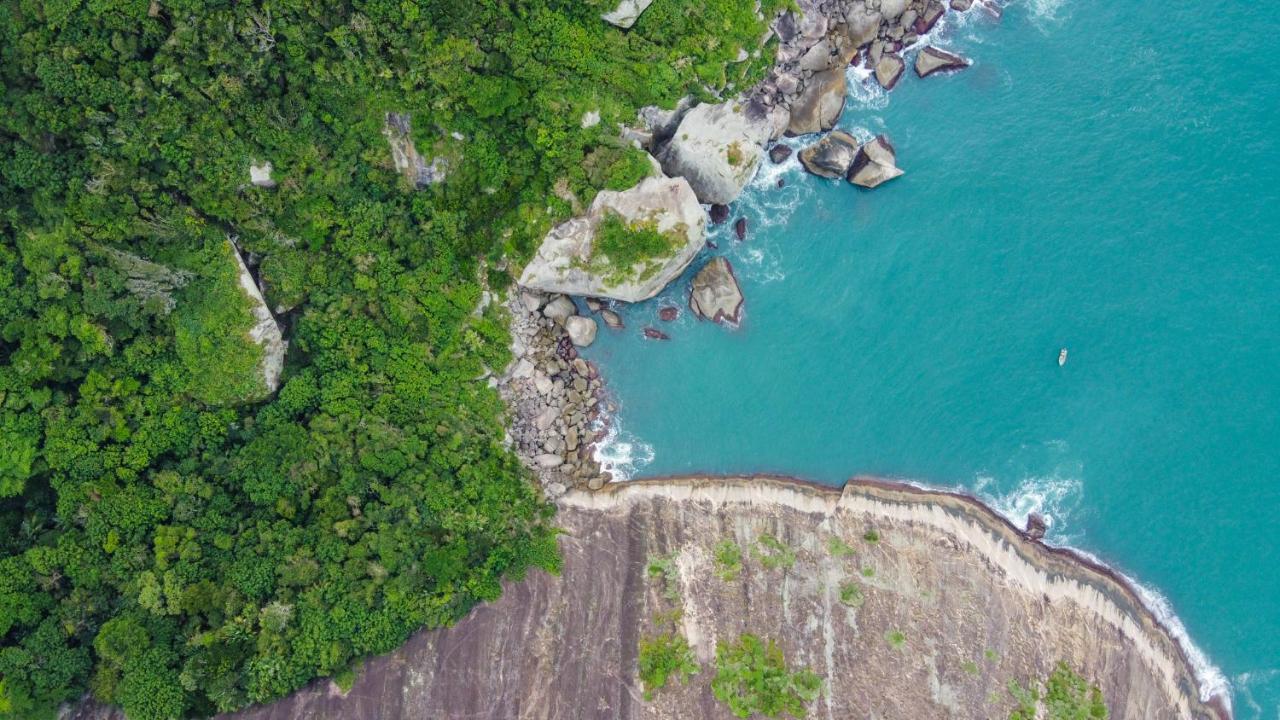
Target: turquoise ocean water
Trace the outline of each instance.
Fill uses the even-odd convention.
[[[619,405],[616,437],[602,451],[635,476],[704,472],[777,472],[834,483],[860,473],[970,489],[1019,520],[1032,508],[1052,516],[1051,540],[1090,551],[1159,593],[1207,659],[1205,682],[1229,682],[1237,718],[1280,719],[1280,206],[1280,20],[1266,2],[1025,0],[1009,6],[999,23],[974,12],[935,31],[940,43],[975,59],[963,73],[920,80],[910,72],[891,95],[856,85],[840,124],[862,136],[887,131],[907,175],[871,192],[802,174],[795,163],[766,167],[732,210],[749,221],[748,239],[738,244],[726,223],[713,236],[733,262],[747,299],[746,321],[737,331],[697,322],[687,311],[683,281],[655,300],[624,309],[627,330],[602,336],[586,355],[600,363]],[[660,323],[656,309],[667,302],[681,305],[680,320]],[[671,342],[646,341],[639,334],[645,324],[663,328]],[[1066,367],[1056,364],[1060,347],[1070,348]]]

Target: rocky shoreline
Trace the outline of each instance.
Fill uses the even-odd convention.
[[[608,417],[602,379],[596,366],[578,357],[577,347],[591,344],[600,326],[589,314],[597,313],[608,332],[622,329],[622,319],[604,304],[614,301],[635,302],[652,296],[682,273],[705,242],[705,226],[727,221],[731,204],[764,161],[782,162],[792,153],[790,147],[776,142],[783,134],[825,133],[835,127],[847,97],[846,68],[860,63],[875,70],[882,83],[891,88],[905,66],[900,54],[933,28],[948,10],[939,0],[804,0],[772,21],[762,46],[776,38],[775,64],[766,77],[737,98],[714,104],[683,100],[674,109],[644,108],[635,127],[620,127],[621,138],[650,153],[656,177],[622,192],[602,192],[587,214],[554,227],[520,277],[520,287],[509,296],[514,359],[497,382],[510,411],[509,440],[524,464],[534,472],[548,497],[557,497],[570,488],[596,489],[613,479],[593,456],[595,445],[606,436]],[[883,134],[864,143],[838,130],[801,151],[802,165],[811,173],[871,189],[900,175],[892,142]],[[657,228],[681,233],[676,254],[630,268],[600,269],[593,236],[610,213],[629,223],[657,219]],[[694,315],[733,328],[741,323],[745,302],[729,261],[718,257],[697,272],[687,299]],[[930,55],[916,64],[920,77],[968,65],[966,59],[929,47]],[[649,340],[669,340],[666,332],[647,326],[642,335]],[[891,83],[883,77],[883,62],[898,63]],[[740,217],[733,226],[739,241],[746,237],[746,220]],[[639,3],[624,13],[633,21],[648,3]],[[953,11],[969,10],[970,2],[952,2]],[[589,311],[584,314],[569,295],[576,295]],[[673,308],[662,308],[661,317],[673,316]]]

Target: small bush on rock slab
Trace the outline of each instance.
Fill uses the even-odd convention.
[[[787,713],[797,718],[806,717],[806,704],[817,698],[822,686],[822,678],[805,667],[793,672],[787,668],[783,652],[773,640],[764,641],[752,634],[742,634],[735,643],[719,643],[717,649],[717,673],[712,682],[712,690],[715,697],[728,706],[735,716],[745,718],[757,713],[771,718]]]
[[[666,686],[668,682],[673,676],[682,684],[686,683],[689,676],[697,674],[700,668],[685,637],[681,635],[666,633],[644,638],[640,641],[638,661],[640,677],[644,687],[644,696],[646,700],[651,700],[654,691]]]

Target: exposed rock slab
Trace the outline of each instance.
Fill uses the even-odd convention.
[[[250,176],[250,182],[255,186],[263,188],[273,188],[277,185],[272,176],[273,172],[273,164],[269,161],[261,163],[254,162],[250,164],[249,172]]]
[[[232,240],[229,237],[226,241],[237,264],[239,287],[250,302],[254,323],[249,330],[249,337],[262,351],[262,358],[259,365],[259,371],[264,397],[273,393],[279,388],[287,345],[277,324],[257,284]]]
[[[916,55],[915,70],[918,76],[923,78],[938,72],[962,69],[968,67],[970,61],[960,56],[938,48],[930,46],[923,49]]]
[[[728,204],[735,200],[755,172],[764,152],[762,146],[778,134],[778,119],[763,109],[752,109],[740,100],[722,103],[699,105],[688,111],[658,157],[666,174],[686,179],[700,202],[710,204]]]
[[[625,191],[600,191],[586,216],[573,219],[554,228],[547,235],[533,260],[525,268],[518,282],[524,287],[549,292],[608,298],[632,302],[643,300],[655,295],[686,268],[705,241],[706,215],[685,178],[649,177]],[[648,224],[661,233],[674,233],[681,241],[668,256],[641,261],[629,269],[622,269],[623,277],[615,277],[616,268],[594,249],[596,229],[609,215],[616,215],[629,225]]]
[[[729,261],[719,255],[706,264],[693,278],[690,300],[690,307],[698,317],[719,323],[736,325],[740,322],[744,299]]]
[[[874,188],[905,173],[896,166],[896,152],[888,137],[882,134],[861,147],[849,169],[847,177],[850,182],[861,187]]]
[[[824,678],[825,690],[808,708],[814,718],[1007,718],[1013,705],[1006,683],[1045,676],[1060,659],[1100,686],[1114,720],[1226,719],[1227,712],[1198,700],[1195,677],[1179,648],[1125,582],[1104,567],[1031,541],[984,506],[963,496],[874,481],[856,481],[841,489],[763,478],[615,482],[598,493],[570,492],[559,502],[563,569],[559,578],[538,571],[519,583],[508,583],[500,601],[478,607],[453,628],[419,633],[396,653],[368,661],[348,694],[323,680],[280,702],[240,714],[246,720],[397,718],[463,718],[551,720],[731,719],[731,713],[711,696],[715,643],[748,631],[777,641],[791,664],[808,666]],[[657,630],[655,616],[679,609],[679,626],[704,668],[686,684],[667,687],[643,702],[636,670],[639,639]],[[766,532],[796,553],[794,567],[768,569],[751,554]],[[720,579],[713,550],[726,539],[742,548],[743,570],[730,581]],[[645,573],[649,557],[672,556],[678,600],[664,598],[665,586]],[[844,587],[855,588],[858,601],[840,602]],[[901,648],[885,640],[893,630],[903,635]],[[833,538],[849,547],[849,553],[832,553]],[[862,539],[871,528],[880,535],[877,543]]]
[[[829,178],[844,178],[858,153],[859,144],[856,138],[842,130],[835,130],[823,137],[817,142],[801,150],[799,157],[802,164],[807,171],[813,174]]]
[[[631,28],[639,17],[654,0],[620,0],[617,6],[612,10],[599,16],[605,21],[620,28],[626,29]]]

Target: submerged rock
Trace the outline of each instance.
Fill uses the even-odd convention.
[[[585,295],[635,302],[652,297],[683,271],[704,244],[706,216],[686,179],[649,177],[625,191],[600,191],[586,216],[572,219],[552,229],[545,238],[534,259],[525,267],[519,281],[523,287],[572,295]],[[629,267],[618,267],[595,246],[598,228],[610,217],[618,217],[629,227],[655,230],[671,241],[670,251],[636,261]]]
[[[858,151],[859,144],[856,138],[842,130],[835,130],[801,151],[799,156],[802,164],[807,171],[813,174],[828,178],[841,178],[845,177]]]
[[[679,308],[672,306],[666,306],[659,309],[658,315],[661,320],[669,322],[676,320],[679,314]]]
[[[685,178],[700,202],[710,204],[728,204],[735,200],[754,174],[763,154],[763,144],[777,135],[776,120],[762,110],[749,112],[745,104],[736,100],[714,105],[704,104],[693,108],[686,113],[669,141],[657,155],[664,171],[668,176]]]
[[[744,299],[729,261],[723,257],[715,257],[693,277],[690,307],[698,317],[720,323],[739,324]]]
[[[670,339],[669,335],[653,327],[645,327],[643,330],[643,334],[647,339],[660,340],[666,341]]]
[[[875,67],[875,75],[879,84],[886,90],[892,90],[899,80],[904,71],[905,65],[901,57],[895,54],[887,54],[882,56]]]
[[[969,65],[970,61],[958,55],[930,46],[921,50],[917,56],[915,64],[915,71],[919,77],[926,77],[937,72],[962,69]]]
[[[621,329],[625,326],[620,314],[608,309],[601,310],[601,317],[607,327],[614,330]]]
[[[620,0],[617,6],[612,10],[599,16],[605,21],[617,27],[624,29],[631,28],[639,17],[654,0]]]
[[[847,179],[853,184],[868,188],[874,188],[887,181],[902,175],[903,171],[896,166],[896,152],[888,137],[882,134],[860,148],[848,172]]]
[[[844,108],[847,90],[845,71],[843,65],[818,72],[810,77],[800,95],[791,107],[787,133],[791,135],[801,135],[828,130],[834,127]]]
[[[747,222],[745,218],[739,217],[734,224],[734,230],[736,238],[740,241],[745,240],[747,229]]]

